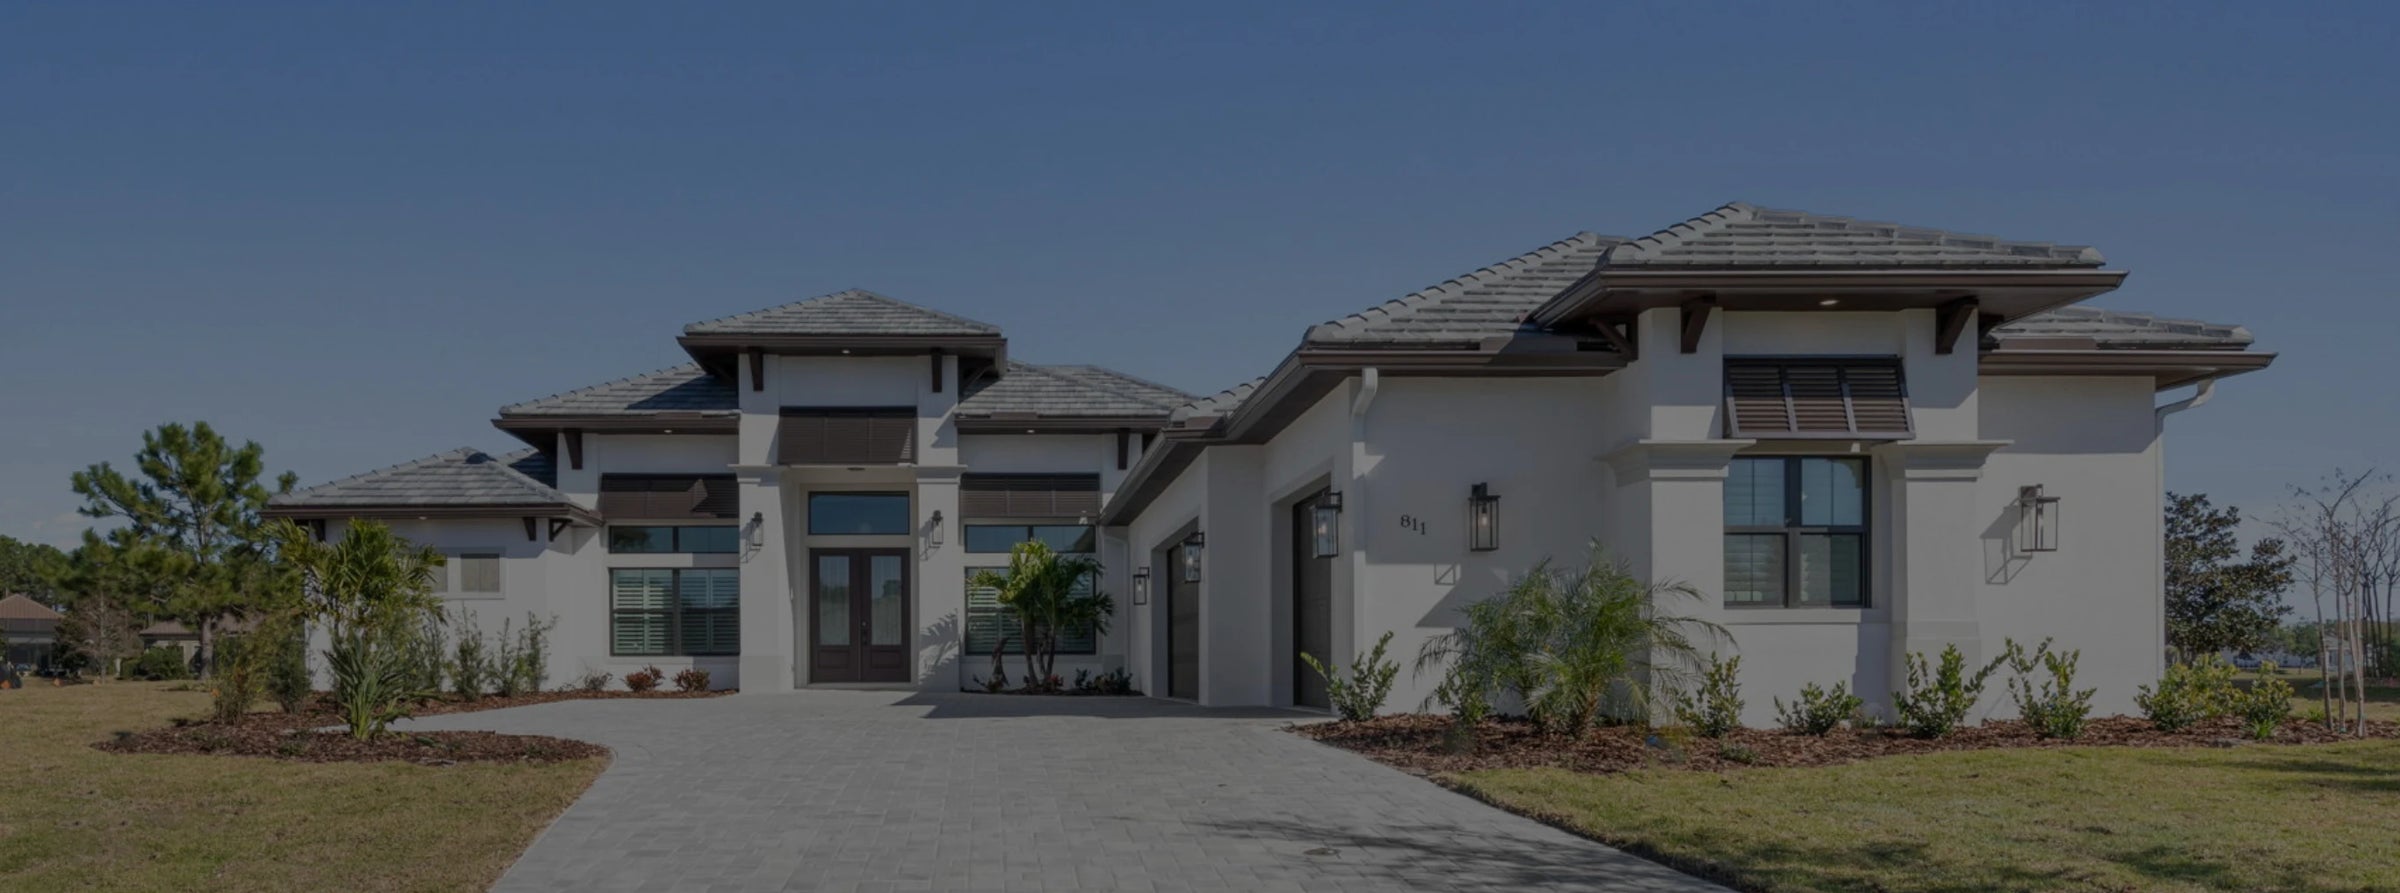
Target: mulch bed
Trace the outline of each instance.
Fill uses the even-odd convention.
[[[338,721],[332,714],[313,710],[298,714],[254,713],[232,722],[188,722],[158,729],[130,733],[93,745],[100,750],[119,753],[222,755],[272,758],[309,762],[402,761],[426,765],[448,765],[473,762],[550,762],[607,756],[607,748],[585,742],[544,736],[512,735],[475,731],[392,732],[361,742],[342,731],[324,731],[324,727]]]
[[[300,713],[254,712],[234,722],[180,721],[170,727],[120,734],[115,739],[94,744],[100,750],[119,753],[224,755],[262,757],[310,762],[402,761],[426,765],[446,765],[474,762],[549,762],[607,756],[607,749],[592,743],[552,737],[473,731],[393,732],[362,742],[341,731],[324,731],[343,722],[321,695]],[[719,697],[733,691],[572,691],[534,692],[510,697],[488,696],[471,700],[447,696],[412,706],[413,716],[453,714],[576,700],[613,699],[679,700]]]
[[[1916,739],[1888,730],[1840,730],[1821,738],[1774,730],[1741,729],[1720,740],[1662,733],[1628,726],[1601,727],[1579,740],[1547,735],[1522,719],[1488,720],[1474,730],[1472,748],[1455,748],[1450,717],[1412,713],[1354,723],[1326,722],[1292,727],[1294,732],[1412,772],[1431,774],[1502,768],[1558,767],[1582,772],[1609,773],[1649,768],[1719,771],[1752,767],[1798,767],[1831,765],[1895,755],[2006,748],[2051,748],[2076,746],[2225,747],[2247,744],[2320,744],[2353,739],[2298,719],[2285,723],[2269,742],[2254,742],[2235,719],[2212,720],[2177,733],[2160,732],[2143,718],[2111,717],[2093,719],[2077,740],[2043,739],[2021,722],[1999,721],[1962,729],[1942,739]],[[2367,738],[2400,738],[2400,723],[2369,721]]]
[[[419,704],[411,709],[414,716],[426,716],[481,711],[577,700],[651,699],[677,700],[711,698],[734,694],[734,689],[701,691],[655,690],[645,692],[618,690],[587,691],[581,690],[535,692],[505,698],[493,695],[471,700],[465,700],[449,696]]]

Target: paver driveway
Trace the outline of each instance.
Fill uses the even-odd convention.
[[[411,726],[547,734],[601,742],[615,750],[614,764],[502,878],[498,891],[995,890],[1217,890],[1268,891],[1515,889],[1716,892],[1716,887],[1278,729],[1301,714],[1208,710],[1154,700],[833,691],[696,700],[583,701],[429,718]]]

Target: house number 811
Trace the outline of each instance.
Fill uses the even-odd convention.
[[[1424,519],[1411,515],[1404,514],[1399,517],[1399,526],[1403,529],[1414,531],[1422,535],[1428,535],[1428,524]]]

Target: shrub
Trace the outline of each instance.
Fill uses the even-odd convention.
[[[1418,672],[1444,664],[1446,676],[1434,694],[1465,723],[1480,719],[1502,697],[1514,697],[1546,732],[1581,736],[1613,703],[1617,717],[1649,722],[1654,691],[1672,694],[1689,681],[1697,653],[1686,630],[1696,626],[1716,636],[1724,631],[1714,624],[1664,613],[1659,605],[1669,596],[1699,600],[1699,592],[1681,583],[1639,581],[1620,563],[1609,561],[1595,543],[1587,566],[1559,571],[1545,561],[1515,580],[1498,596],[1465,606],[1459,626],[1421,648],[1416,664]]]
[[[2236,690],[2233,684],[2236,667],[2212,653],[2189,664],[2170,665],[2160,679],[2156,688],[2142,686],[2137,690],[2136,702],[2147,718],[2162,731],[2179,731],[2200,721],[2224,715]]]
[[[1922,653],[1907,654],[1907,689],[1893,692],[1893,703],[1899,726],[1913,736],[1921,738],[1939,738],[1956,730],[1980,698],[1988,678],[2008,658],[2005,654],[1989,663],[1970,677],[1964,672],[1965,658],[1956,646],[1945,646],[1938,668],[1930,669]]]
[[[663,671],[651,664],[640,670],[625,674],[624,679],[628,689],[635,692],[647,692],[656,689],[664,678]]]
[[[675,674],[674,681],[679,691],[686,692],[700,692],[709,690],[710,680],[710,672],[696,667],[684,669]]]
[[[229,635],[219,637],[215,643],[217,673],[212,681],[212,717],[220,722],[241,718],[262,695],[265,687],[265,675],[261,658],[267,649],[248,635]]]
[[[1099,675],[1092,680],[1092,689],[1095,693],[1105,695],[1124,695],[1132,692],[1131,673],[1120,667]]]
[[[571,682],[566,688],[586,692],[599,692],[605,690],[608,683],[614,679],[614,674],[594,672],[587,669],[583,674]]]
[[[2288,718],[2293,690],[2273,665],[2267,663],[2260,668],[2261,679],[2246,688],[2236,688],[2229,699],[2229,712],[2241,721],[2256,740],[2270,740],[2281,723]]]
[[[150,681],[180,680],[191,678],[189,665],[181,650],[172,646],[147,648],[125,668],[124,675],[129,678]]]
[[[1338,666],[1329,668],[1317,658],[1304,652],[1299,657],[1325,681],[1329,703],[1343,721],[1360,721],[1371,719],[1379,713],[1393,686],[1399,666],[1386,658],[1386,649],[1394,633],[1387,630],[1369,651],[1356,657],[1346,677]]]
[[[471,700],[482,697],[486,692],[494,674],[494,664],[481,632],[470,614],[454,645],[452,659],[446,669],[453,691],[463,698]]]
[[[408,688],[422,697],[429,697],[443,691],[448,665],[445,638],[438,615],[425,618],[416,624],[397,627],[389,632],[391,646],[395,651]]]
[[[1851,693],[1846,681],[1838,682],[1829,690],[1812,683],[1803,684],[1796,703],[1788,706],[1779,698],[1773,699],[1781,727],[1790,732],[1822,737],[1836,729],[1845,721],[1858,716],[1864,707],[1863,699]]]
[[[1678,697],[1675,710],[1678,721],[1690,727],[1701,736],[1720,739],[1741,726],[1740,714],[1745,704],[1739,695],[1737,678],[1740,658],[1736,656],[1727,660],[1711,658],[1703,673],[1701,682],[1695,693]]]
[[[268,693],[284,713],[297,713],[305,709],[313,688],[307,652],[307,636],[305,630],[295,629],[287,632],[272,634],[271,653],[268,658],[266,686]]]
[[[403,649],[393,646],[421,624],[439,616],[440,603],[431,593],[434,575],[443,564],[440,554],[411,544],[377,521],[355,521],[341,540],[324,544],[294,523],[278,521],[275,528],[279,557],[300,579],[307,601],[305,618],[323,624],[330,644],[324,657],[333,683],[330,694],[352,736],[363,741],[383,732],[391,720],[407,715],[407,704],[424,693],[412,687],[413,677]]]
[[[2097,689],[2074,690],[2072,684],[2080,651],[2052,652],[2050,639],[2046,639],[2029,653],[2010,640],[2004,657],[2014,673],[2008,684],[2023,721],[2042,737],[2071,740],[2079,736],[2091,712],[2090,700]],[[2037,686],[2032,677],[2038,670],[2049,677]]]

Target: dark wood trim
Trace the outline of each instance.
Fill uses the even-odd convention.
[[[551,518],[548,527],[547,539],[554,542],[561,532],[572,526],[572,522],[565,518]]]
[[[750,370],[751,385],[754,392],[763,392],[765,383],[764,366],[765,351],[761,347],[750,347],[747,351]]]
[[[1630,321],[1625,322],[1596,320],[1593,327],[1616,351],[1630,360],[1638,359],[1638,327]]]
[[[1109,434],[1122,429],[1155,430],[1165,427],[1169,422],[1164,415],[1141,417],[1121,416],[1099,417],[1046,417],[1038,415],[963,415],[956,417],[954,423],[959,433],[990,434]]]
[[[931,393],[940,393],[944,392],[944,361],[945,353],[943,349],[935,348],[929,354],[931,373]]]
[[[1979,318],[1979,301],[1972,296],[1958,298],[1942,305],[1936,311],[1936,353],[1942,355],[1952,354],[1960,338],[1966,330],[1968,322]]]
[[[1131,432],[1129,428],[1119,427],[1116,432],[1116,468],[1121,471],[1128,468],[1129,458],[1130,436]]]
[[[581,470],[584,464],[583,457],[583,431],[579,428],[568,428],[561,432],[565,439],[570,461],[570,468],[574,470]]]
[[[527,541],[538,541],[537,525],[540,519],[532,516],[527,516],[522,518]]]
[[[328,535],[328,520],[321,518],[307,520],[308,528],[317,542],[326,542]]]
[[[1687,299],[1680,304],[1681,322],[1680,351],[1685,354],[1695,353],[1705,329],[1708,318],[1716,303],[1714,297],[1702,296]]]

